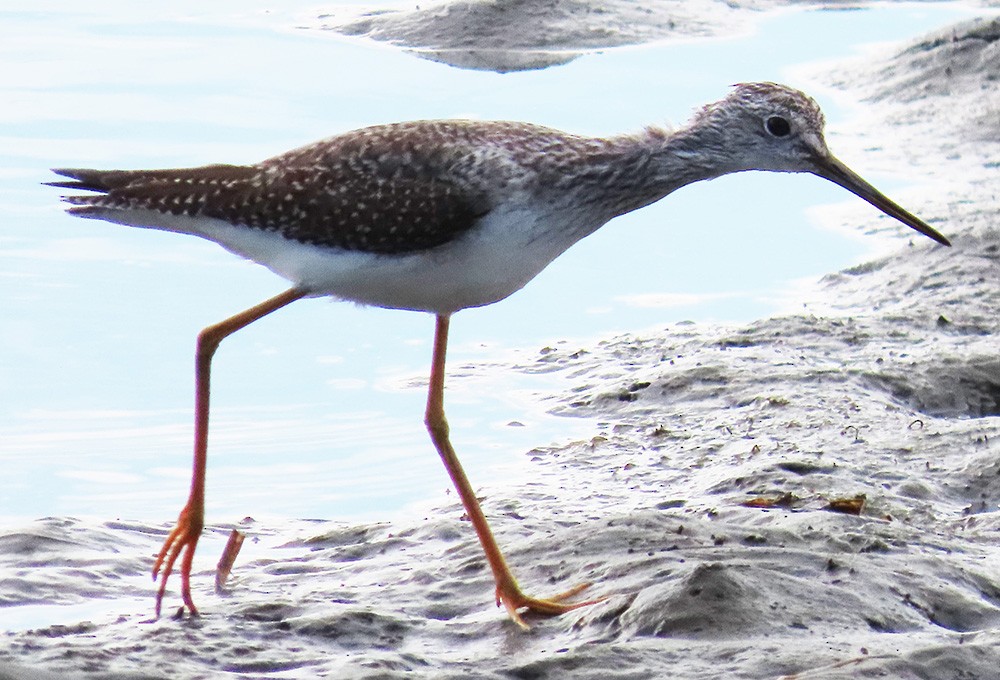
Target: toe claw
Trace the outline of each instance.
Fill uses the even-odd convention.
[[[601,597],[586,601],[569,603],[564,602],[590,587],[591,582],[584,582],[566,591],[545,599],[535,598],[524,595],[516,583],[508,584],[504,587],[498,586],[497,590],[498,606],[501,602],[506,609],[512,621],[524,630],[529,630],[530,626],[525,622],[521,614],[521,610],[547,616],[556,616],[577,609],[604,601],[607,597]]]
[[[169,533],[153,565],[152,574],[154,582],[159,576],[162,567],[162,576],[156,597],[155,612],[157,618],[160,617],[167,581],[178,558],[183,556],[181,563],[181,594],[184,605],[195,615],[199,613],[193,602],[190,590],[190,575],[194,554],[202,527],[201,513],[191,512],[187,506],[181,513],[176,526]]]

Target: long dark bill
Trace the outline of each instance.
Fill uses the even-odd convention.
[[[869,203],[888,215],[939,243],[946,246],[951,246],[950,241],[944,236],[927,224],[898,205],[875,188],[836,158],[832,156],[828,156],[821,161],[817,163],[816,174],[846,189]]]

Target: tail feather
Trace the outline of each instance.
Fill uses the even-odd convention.
[[[48,185],[75,191],[95,192],[63,195],[62,200],[72,206],[66,210],[73,215],[106,219],[117,211],[146,208],[174,213],[181,212],[192,214],[199,211],[208,198],[208,186],[216,187],[223,183],[234,186],[253,177],[259,170],[252,166],[222,165],[211,165],[192,168],[156,170],[104,170],[84,168],[56,168],[52,172],[69,179],[45,183]]]
[[[75,181],[67,181],[47,182],[45,185],[77,190],[83,190],[104,192],[109,191],[111,187],[105,177],[110,172],[91,169],[67,168],[60,168],[51,170],[58,175],[69,178]]]
[[[103,170],[83,168],[56,168],[51,171],[72,181],[47,182],[46,185],[62,188],[100,192],[104,193],[138,184],[151,185],[176,182],[180,180],[192,181],[223,176],[229,179],[244,179],[256,173],[257,169],[252,166],[243,166],[223,164],[216,164],[193,168],[156,170]]]

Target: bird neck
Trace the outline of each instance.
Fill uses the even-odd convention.
[[[592,166],[595,172],[601,172],[601,181],[591,184],[591,200],[604,203],[612,213],[609,218],[636,210],[659,200],[679,188],[698,181],[710,179],[742,169],[724,152],[725,144],[714,127],[691,126],[671,131],[651,126],[640,133],[609,138],[601,152],[604,161]]]

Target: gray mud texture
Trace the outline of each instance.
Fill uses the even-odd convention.
[[[748,30],[768,11],[798,5],[814,8],[847,9],[863,7],[871,3],[834,0],[807,3],[796,0],[652,0],[642,3],[625,0],[592,3],[587,0],[469,0],[462,2],[432,2],[374,10],[344,8],[318,16],[309,26],[350,36],[385,42],[411,51],[418,56],[462,68],[506,72],[542,68],[565,63],[583,54],[607,48],[654,42],[728,36]],[[981,6],[1000,6],[996,0],[982,0]]]

